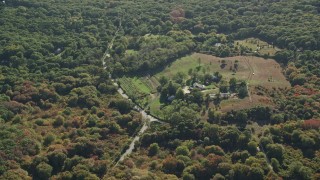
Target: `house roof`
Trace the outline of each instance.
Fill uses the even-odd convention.
[[[172,101],[176,98],[174,97],[176,96],[172,95],[168,97],[168,101]]]
[[[193,86],[200,87],[206,87],[203,85],[198,83],[194,83]]]

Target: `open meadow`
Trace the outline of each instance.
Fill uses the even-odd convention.
[[[179,59],[171,64],[161,72],[155,75],[158,79],[162,76],[173,77],[176,73],[181,72],[188,74],[189,69],[197,67],[200,64],[205,73],[210,73],[219,72],[227,81],[233,77],[239,80],[245,80],[251,85],[255,86],[260,85],[267,88],[283,88],[291,86],[283,74],[280,66],[275,60],[271,59],[264,59],[259,57],[249,56],[240,56],[221,58],[210,55],[203,54],[199,53],[195,53],[191,55],[180,59]],[[229,69],[233,67],[236,60],[237,60],[239,65],[236,73]],[[225,61],[225,67],[221,68],[222,61]]]
[[[222,101],[220,105],[221,111],[226,112],[232,110],[250,108],[258,105],[273,106],[273,104],[269,98],[257,95],[254,91],[256,86],[261,86],[267,89],[278,88],[286,88],[290,87],[290,83],[286,79],[282,72],[282,69],[278,63],[274,60],[251,56],[240,56],[221,58],[215,56],[198,53],[194,53],[194,54],[178,59],[159,72],[155,74],[142,77],[126,77],[119,79],[121,85],[129,96],[143,99],[138,101],[141,106],[146,107],[150,110],[151,114],[158,116],[161,116],[159,97],[159,93],[157,93],[157,88],[160,84],[158,80],[163,76],[167,77],[171,79],[178,73],[183,73],[187,75],[190,69],[200,68],[199,73],[207,73],[212,74],[215,72],[219,72],[222,76],[224,80],[228,82],[232,78],[246,81],[250,90],[251,98],[237,99],[230,99]],[[214,86],[203,91],[204,95],[212,93],[219,94],[219,88]],[[236,73],[232,69],[237,62],[238,66]]]
[[[223,112],[228,112],[232,110],[234,110],[234,111],[243,109],[252,108],[256,106],[266,106],[273,107],[274,105],[274,104],[271,99],[267,97],[261,96],[255,94],[250,96],[252,100],[250,101],[249,97],[247,97],[243,99],[230,99],[222,101],[220,105],[221,109],[219,110]],[[210,106],[213,107],[213,106],[214,105]]]
[[[257,53],[261,55],[269,55],[271,56],[276,55],[274,54],[282,49],[280,49],[274,46],[269,44],[266,42],[256,38],[246,38],[248,39],[240,40],[235,41],[235,45],[237,46],[241,46],[240,45],[248,48],[252,51]]]

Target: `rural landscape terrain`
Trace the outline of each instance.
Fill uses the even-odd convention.
[[[189,180],[272,180],[276,179],[293,180],[320,180],[320,0],[245,0],[241,1],[227,0],[133,0],[83,0],[79,1],[65,0],[5,0],[0,3],[0,179],[71,180],[119,179],[124,180],[174,179]]]

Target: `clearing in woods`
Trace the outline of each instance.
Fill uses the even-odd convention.
[[[254,91],[254,86],[261,86],[268,89],[277,88],[286,88],[290,87],[290,84],[282,73],[282,69],[276,61],[272,59],[266,59],[258,57],[252,56],[239,56],[222,58],[210,55],[203,54],[199,53],[195,53],[191,55],[180,59],[179,59],[166,68],[161,72],[155,75],[158,79],[162,76],[173,77],[176,73],[181,72],[188,74],[188,70],[195,67],[199,66],[199,61],[202,68],[206,69],[205,73],[211,73],[218,72],[222,74],[223,78],[227,81],[234,77],[239,80],[245,80],[248,84],[250,95],[251,96],[244,99],[229,99],[222,101],[220,105],[221,111],[226,112],[231,110],[235,110],[244,109],[252,107],[259,105],[268,106],[274,106],[270,98],[263,96],[256,95]],[[230,68],[234,68],[234,64],[237,59],[238,65],[238,69],[235,74]],[[224,68],[221,68],[221,62],[225,62]]]
[[[246,38],[248,39],[240,40],[235,41],[235,45],[238,46],[242,45],[243,46],[248,48],[252,51],[257,53],[261,55],[268,55],[273,56],[277,52],[282,50],[272,45],[268,44],[268,43],[257,38]]]
[[[155,75],[158,79],[162,76],[173,77],[176,73],[181,72],[188,74],[188,70],[191,68],[196,68],[199,64],[199,60],[200,58],[200,63],[203,68],[206,69],[206,73],[220,72],[227,81],[233,77],[239,80],[244,80],[248,82],[251,86],[255,86],[260,85],[266,88],[281,88],[290,87],[290,84],[282,73],[282,69],[276,61],[272,59],[264,59],[259,57],[251,56],[240,56],[221,58],[215,56],[198,53],[195,53],[191,55],[180,59],[174,62],[169,66],[159,73]],[[230,68],[231,66],[233,69],[236,59],[238,62],[238,70],[235,74]],[[221,68],[222,61],[225,61],[225,67]]]
[[[274,104],[270,98],[264,96],[260,96],[255,94],[251,94],[251,102],[248,96],[244,99],[229,99],[222,101],[220,105],[221,107],[220,111],[224,112],[228,112],[232,110],[238,110],[245,109],[257,106],[266,106],[273,107],[274,105]],[[212,103],[209,107],[213,107]]]
[[[144,107],[149,107],[151,114],[158,116],[161,114],[159,98],[159,93],[157,93],[157,88],[160,84],[158,81],[162,75],[171,78],[179,72],[181,72],[187,75],[190,69],[194,69],[200,65],[202,70],[198,73],[206,73],[213,74],[214,72],[218,72],[222,74],[224,80],[228,81],[233,77],[239,80],[244,80],[248,83],[251,96],[244,99],[230,99],[222,101],[220,110],[224,112],[232,110],[242,109],[260,105],[273,106],[271,99],[263,96],[259,96],[255,94],[254,89],[255,86],[261,86],[268,89],[277,88],[285,88],[291,86],[282,73],[282,69],[276,61],[272,59],[265,59],[253,56],[240,56],[221,58],[209,55],[198,53],[193,54],[179,59],[167,66],[164,70],[153,75],[141,77],[121,78],[120,81],[125,86],[125,90],[129,91],[129,94],[142,97],[144,99],[138,103]],[[205,89],[204,94],[213,93],[218,93],[219,88],[215,86],[208,86],[206,91]],[[238,69],[235,74],[232,70],[236,62],[238,65]],[[221,66],[222,62],[226,65]]]

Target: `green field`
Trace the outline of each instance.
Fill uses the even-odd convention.
[[[271,59],[264,59],[259,57],[251,56],[240,56],[221,58],[214,56],[199,53],[195,53],[191,55],[177,60],[170,65],[165,68],[162,72],[155,74],[156,77],[159,78],[163,76],[171,78],[179,72],[184,72],[182,73],[188,74],[189,69],[196,70],[200,73],[206,73],[213,74],[214,72],[218,72],[222,75],[224,80],[228,81],[233,77],[239,80],[244,80],[253,85],[259,85],[263,86],[267,88],[278,87],[289,87],[290,85],[283,74],[281,69],[279,65],[275,60]],[[238,69],[236,73],[230,70],[230,66],[231,68],[237,60],[238,62]],[[223,68],[220,66],[222,61],[225,61],[226,66]],[[269,77],[273,78],[272,82],[268,81]],[[200,60],[200,68],[197,70],[197,67],[199,67],[199,58]]]
[[[151,94],[152,94],[156,93],[156,89],[157,85],[152,81],[156,81],[158,83],[156,80],[152,80],[152,78],[142,77],[123,77],[119,79],[118,78],[120,85],[126,93],[130,98],[135,100],[140,106],[145,107],[149,105],[152,101],[153,100],[151,96]]]
[[[158,85],[160,85],[158,81],[153,77],[150,78],[146,77],[123,77],[118,80],[123,88],[127,88],[126,90],[130,91],[134,91],[135,93],[144,94],[151,94],[156,93],[156,89]]]
[[[131,98],[135,99],[136,102],[142,107],[149,109],[151,114],[158,117],[162,117],[162,113],[160,109],[161,104],[160,101],[159,96],[157,93],[157,88],[160,84],[155,76],[150,77],[144,76],[146,77],[124,77],[119,79],[120,84],[121,86],[128,95]]]
[[[213,87],[213,88],[206,90],[202,91],[202,92],[204,96],[208,94],[218,94],[219,92],[219,88],[217,88]]]
[[[151,100],[149,105],[150,109],[150,113],[155,116],[158,117],[162,118],[160,117],[162,117],[162,113],[160,109],[161,104],[160,101],[159,97],[154,98],[156,99]]]
[[[246,47],[250,49],[254,52],[256,52],[255,51],[261,55],[269,55],[271,56],[276,55],[274,54],[282,49],[276,48],[278,47],[273,47],[273,45],[268,44],[268,43],[257,38],[246,38],[248,39],[240,40],[235,41],[235,45],[238,46],[236,45],[240,46],[241,45]]]
[[[155,76],[150,77],[144,76],[146,77],[124,77],[120,79],[119,79],[121,86],[126,91],[130,98],[134,97],[134,98],[139,105],[143,107],[149,107],[150,109],[150,113],[155,116],[159,117],[163,116],[161,115],[160,106],[161,106],[160,102],[159,97],[157,94],[157,88],[160,84]]]
[[[119,82],[121,86],[127,94],[131,97],[143,97],[148,95],[151,93],[151,89],[145,84],[141,81],[141,79],[136,77],[132,78],[131,78],[124,77],[119,79]]]
[[[236,77],[234,73],[233,72],[229,70],[229,66],[228,66],[223,69],[220,66],[220,60],[226,60],[227,64],[234,63],[235,59],[225,58],[220,58],[213,56],[203,54],[195,53],[194,54],[179,59],[174,62],[170,65],[166,67],[163,71],[157,74],[154,75],[158,78],[162,76],[164,76],[170,78],[174,77],[178,72],[181,72],[185,74],[188,74],[189,70],[192,69],[200,74],[205,74],[207,73],[212,74],[215,72],[220,72],[223,76],[224,78],[229,79],[233,77]],[[242,69],[241,63],[237,74],[242,77],[242,80],[246,78],[248,73],[246,69]]]
[[[170,65],[163,71],[155,75],[158,78],[162,77],[160,76],[165,76],[169,78],[171,78],[176,74],[179,72],[186,73],[184,74],[188,74],[188,70],[197,67],[199,64],[196,59],[192,56],[188,56],[177,60]]]
[[[138,51],[132,50],[126,50],[125,53],[126,56],[134,55],[138,53]]]

